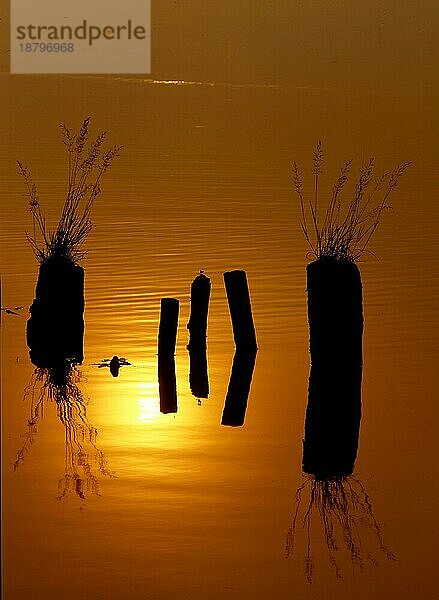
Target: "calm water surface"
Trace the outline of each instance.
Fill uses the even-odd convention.
[[[1,249],[3,306],[31,305],[38,269],[23,232],[31,220],[14,160],[21,159],[31,168],[50,219],[55,219],[64,195],[65,159],[56,126],[63,121],[75,126],[90,113],[97,128],[108,129],[111,141],[126,147],[108,174],[95,206],[86,262],[85,357],[78,384],[87,402],[87,419],[97,429],[96,447],[86,437],[82,445],[89,458],[72,457],[92,485],[82,498],[66,485],[72,458],[54,403],[48,401],[29,438],[30,396],[24,394],[33,374],[25,341],[26,308],[18,316],[2,315],[2,353],[4,590],[6,600],[59,598],[97,600],[156,598],[330,598],[433,598],[436,582],[434,567],[437,537],[437,400],[434,370],[437,359],[438,208],[434,193],[437,168],[430,149],[434,138],[431,117],[436,98],[412,93],[401,95],[281,87],[165,85],[136,81],[47,77],[45,87],[35,78],[3,78],[1,133],[2,200]],[[294,158],[308,169],[314,144],[321,137],[327,154],[327,189],[344,161],[376,155],[378,169],[387,170],[406,159],[414,162],[394,195],[394,211],[386,215],[371,248],[376,256],[361,264],[365,311],[363,415],[356,473],[369,493],[376,517],[384,524],[384,538],[400,561],[390,562],[377,552],[380,566],[353,570],[348,555],[340,550],[341,581],[334,579],[318,520],[312,532],[314,574],[311,588],[304,577],[305,534],[299,527],[295,557],[285,559],[285,538],[295,510],[295,491],[302,482],[301,453],[309,365],[305,283],[306,248],[299,229],[299,211],[291,189],[290,166]],[[221,427],[220,423],[235,348],[221,273],[233,269],[247,270],[259,347],[244,428]],[[209,397],[199,404],[189,390],[187,341],[190,283],[201,268],[212,280],[208,335]],[[159,411],[156,346],[161,296],[179,297],[181,305],[176,357],[179,413],[162,416]],[[132,366],[123,367],[117,380],[94,364],[115,354],[126,357]],[[374,536],[365,531],[364,552],[376,549]],[[108,472],[100,472],[95,448],[104,454]],[[12,466],[24,443],[26,450],[16,472]]]

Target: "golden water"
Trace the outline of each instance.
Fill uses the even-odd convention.
[[[4,590],[6,600],[61,598],[117,599],[322,598],[433,598],[435,583],[437,481],[436,384],[438,296],[438,211],[434,185],[437,174],[432,120],[436,97],[414,91],[392,92],[298,89],[293,86],[167,85],[128,79],[3,77],[0,161],[3,173],[1,215],[2,306],[31,305],[38,269],[23,232],[32,223],[14,161],[21,158],[31,169],[39,188],[41,203],[53,220],[63,199],[66,170],[57,124],[77,125],[90,113],[96,128],[108,130],[111,142],[124,144],[124,151],[108,173],[93,212],[94,229],[87,242],[85,355],[79,386],[87,401],[87,419],[98,431],[96,443],[114,477],[99,473],[98,464],[89,459],[100,486],[80,498],[72,489],[60,501],[58,483],[66,474],[66,429],[59,420],[54,403],[47,402],[32,435],[33,442],[16,471],[12,470],[17,452],[29,438],[30,397],[22,398],[33,373],[25,341],[26,308],[18,316],[2,314],[3,492]],[[381,565],[353,571],[347,554],[340,552],[344,581],[336,581],[328,564],[326,547],[316,524],[313,534],[314,576],[311,588],[304,577],[304,532],[300,530],[296,556],[285,560],[285,540],[295,508],[294,495],[301,482],[301,450],[309,365],[305,289],[306,247],[299,228],[299,210],[291,188],[290,167],[294,159],[308,169],[316,140],[322,138],[327,157],[325,176],[328,189],[343,162],[352,156],[357,169],[363,158],[375,154],[379,170],[387,170],[405,160],[414,161],[393,197],[394,211],[386,214],[371,247],[379,261],[370,255],[361,266],[365,310],[363,416],[356,472],[370,495],[377,518],[385,523],[384,538],[400,561],[391,563],[378,553]],[[227,269],[246,269],[259,347],[244,428],[230,428],[220,425],[234,349],[222,274]],[[201,268],[213,280],[208,333],[209,397],[199,405],[189,390],[187,343],[190,283]],[[179,297],[181,306],[176,358],[179,410],[175,416],[159,413],[156,350],[160,297]],[[132,366],[123,367],[117,380],[94,364],[115,354],[126,357]],[[94,451],[87,439],[83,448]]]

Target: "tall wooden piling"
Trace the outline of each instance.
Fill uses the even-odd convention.
[[[190,318],[186,328],[189,330],[189,342],[187,346],[190,357],[190,367],[189,378],[190,388],[193,395],[198,398],[207,398],[209,393],[209,388],[207,364],[207,330],[208,312],[211,287],[211,281],[204,273],[200,273],[193,281],[191,287],[190,301],[191,305]]]
[[[33,364],[41,368],[49,368],[63,360],[68,360],[74,363],[79,363],[83,362],[84,308],[84,272],[83,268],[69,261],[56,258],[47,260],[40,266],[36,289],[35,298],[30,308],[31,316],[27,323],[27,343],[30,350],[30,357]]]
[[[324,258],[309,264],[307,270],[308,312],[311,362],[303,453],[303,470],[319,477],[344,476],[352,473],[357,453],[361,412],[362,346],[363,321],[361,276],[357,266],[351,262]]]
[[[246,272],[242,270],[236,270],[224,273],[224,280],[232,323],[235,346],[237,350],[246,348],[249,349],[257,349],[256,337],[252,314],[249,290],[247,281]]]
[[[190,336],[188,348],[193,347],[197,345],[206,344],[208,312],[211,287],[211,281],[204,273],[200,273],[194,280],[191,285],[190,304],[191,305],[190,318],[187,327]]]
[[[162,298],[158,339],[158,372],[160,407],[160,411],[165,414],[177,412],[177,392],[174,354],[175,350],[177,334],[179,309],[179,300],[174,298]]]

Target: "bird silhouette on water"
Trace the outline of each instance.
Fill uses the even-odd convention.
[[[119,373],[120,368],[123,366],[131,365],[131,363],[127,361],[125,357],[119,357],[115,354],[112,359],[104,358],[101,362],[94,365],[99,367],[97,368],[109,368],[110,372],[113,377],[117,377]]]

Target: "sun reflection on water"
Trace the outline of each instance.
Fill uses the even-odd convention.
[[[158,382],[143,382],[137,384],[138,394],[140,396],[137,403],[138,409],[137,420],[142,423],[148,423],[153,421],[160,416],[159,386]]]

